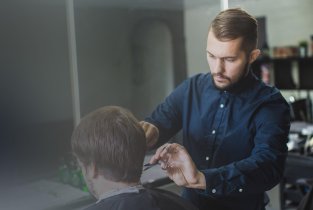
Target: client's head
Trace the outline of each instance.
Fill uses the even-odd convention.
[[[139,183],[142,171],[142,167],[146,148],[145,134],[138,121],[131,113],[123,108],[115,106],[107,106],[94,111],[83,118],[73,132],[71,141],[73,153],[77,158],[87,184],[90,191],[94,196],[98,198],[100,194],[118,187],[133,185]]]

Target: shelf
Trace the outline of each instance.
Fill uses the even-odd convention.
[[[303,58],[297,57],[291,57],[287,58],[262,58],[254,62],[251,66],[254,73],[261,79],[262,67],[264,65],[269,65],[273,72],[274,78],[274,83],[276,87],[282,90],[313,90],[313,57],[307,57]],[[297,70],[296,74],[298,78],[299,84],[295,84],[294,73],[295,68]]]

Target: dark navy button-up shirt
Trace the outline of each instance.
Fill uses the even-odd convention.
[[[183,143],[190,154],[198,169],[204,173],[206,180],[206,190],[185,189],[183,196],[190,200],[201,209],[220,209],[249,210],[264,209],[264,192],[275,186],[281,180],[287,151],[286,145],[290,126],[290,119],[289,106],[276,88],[268,86],[259,80],[250,72],[247,77],[242,80],[229,91],[223,91],[215,88],[210,74],[198,74],[188,79],[176,88],[156,110],[145,120],[157,126],[160,132],[159,143],[164,143],[179,131],[183,129]]]

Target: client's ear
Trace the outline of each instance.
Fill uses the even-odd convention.
[[[90,165],[89,169],[91,174],[90,174],[92,178],[97,178],[99,174],[98,171],[96,164],[94,164],[94,163]]]
[[[98,175],[98,171],[96,165],[92,163],[93,164],[87,165],[78,160],[78,162],[83,174],[86,178],[96,178]]]

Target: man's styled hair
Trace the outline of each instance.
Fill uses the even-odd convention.
[[[84,117],[74,131],[71,138],[72,149],[76,157],[86,166],[94,164],[99,174],[103,175],[106,179],[117,182],[124,182],[128,183],[133,182],[138,182],[140,179],[142,171],[142,167],[146,149],[146,143],[145,134],[137,119],[127,110],[123,108],[115,106],[106,106],[91,113]]]
[[[228,9],[221,12],[217,15],[211,24],[210,28],[217,39],[223,41],[233,40],[242,37],[243,39],[242,44],[242,48],[248,55],[251,51],[257,47],[258,31],[258,27],[257,20],[252,16],[245,11],[239,8],[232,9]]]

